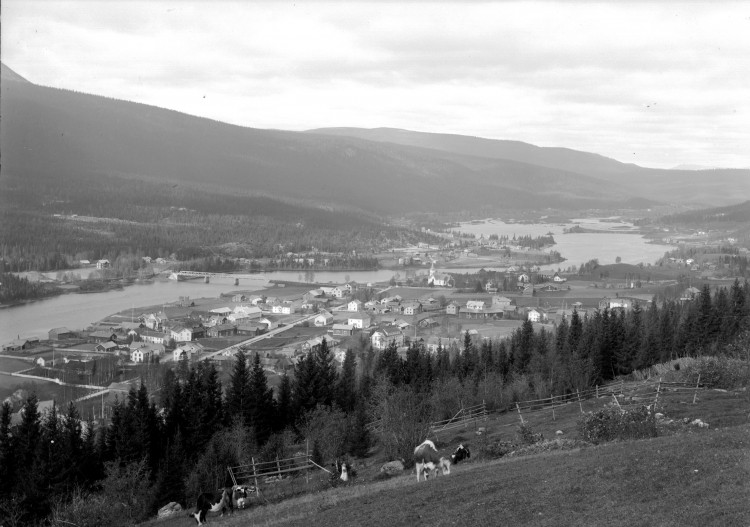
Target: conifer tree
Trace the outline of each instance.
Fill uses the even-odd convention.
[[[6,496],[9,495],[14,485],[16,473],[16,458],[14,454],[14,439],[10,429],[12,408],[9,402],[4,401],[0,410],[0,495]]]
[[[255,353],[253,360],[253,365],[250,373],[249,392],[249,404],[245,407],[248,409],[247,416],[247,424],[253,427],[255,434],[255,439],[258,446],[263,446],[272,432],[273,416],[275,412],[273,394],[273,390],[268,387],[267,378],[265,372],[261,366],[259,354]]]
[[[284,430],[287,426],[295,424],[295,417],[293,411],[293,398],[291,378],[285,373],[281,376],[281,380],[279,385],[276,403],[276,414],[273,427],[275,431],[279,431]]]
[[[243,420],[246,413],[246,405],[250,404],[249,394],[250,388],[250,373],[247,366],[247,359],[245,355],[242,351],[238,351],[235,356],[234,366],[231,374],[226,396],[226,414],[229,419],[235,416],[243,416]],[[246,425],[250,423],[245,422]]]
[[[336,401],[338,405],[344,412],[349,413],[355,410],[356,402],[356,365],[354,353],[350,347],[346,352],[343,363],[341,373],[339,377],[336,392]]]

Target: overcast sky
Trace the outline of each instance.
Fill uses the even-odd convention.
[[[647,166],[668,168],[680,164],[750,168],[750,2],[456,2],[327,2],[84,1],[2,0],[2,62],[34,83],[146,103],[249,127],[297,130],[331,126],[391,127],[525,141],[542,146],[565,146]]]

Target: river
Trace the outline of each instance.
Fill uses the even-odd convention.
[[[218,298],[220,294],[235,290],[256,290],[267,286],[269,280],[305,281],[305,272],[293,271],[276,271],[243,277],[235,287],[233,278],[214,278],[207,284],[201,280],[177,281],[157,281],[127,286],[123,289],[87,294],[72,293],[11,307],[0,309],[0,345],[21,336],[46,338],[49,330],[58,327],[67,327],[74,330],[84,328],[110,314],[132,308],[135,315],[139,307],[174,302],[181,296],[196,298]],[[544,267],[551,270],[563,269],[573,265],[577,266],[597,257],[601,264],[614,263],[618,255],[625,264],[652,263],[673,247],[665,245],[650,244],[640,235],[627,232],[634,230],[631,223],[583,219],[564,224],[527,224],[505,223],[498,220],[462,224],[457,230],[478,235],[539,236],[552,232],[557,243],[554,249],[560,252],[567,261]],[[313,272],[316,283],[341,283],[347,279],[361,283],[387,281],[398,271],[391,270],[365,271]],[[563,234],[563,228],[579,224],[584,228],[606,230],[606,233],[581,233]],[[472,272],[478,269],[444,269],[440,271]],[[402,277],[406,272],[400,271]]]

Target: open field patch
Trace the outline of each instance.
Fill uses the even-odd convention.
[[[3,372],[15,373],[21,371],[29,369],[33,366],[31,361],[27,361],[20,359],[5,357],[0,356],[0,371]]]

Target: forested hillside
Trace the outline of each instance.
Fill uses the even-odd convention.
[[[293,252],[319,251],[369,254],[374,248],[435,240],[430,235],[406,228],[391,226],[374,216],[352,211],[323,209],[259,196],[231,195],[167,184],[100,175],[92,186],[84,176],[73,175],[63,180],[41,174],[34,178],[3,175],[4,190],[0,195],[0,270],[13,271],[69,269],[77,266],[79,260],[131,258],[137,270],[142,256],[167,257],[173,254],[183,260],[213,256],[260,258]]]
[[[376,440],[391,459],[408,458],[414,446],[414,435],[434,421],[451,417],[458,408],[484,401],[492,412],[511,408],[514,402],[572,393],[678,356],[715,356],[747,359],[750,322],[750,285],[737,282],[712,293],[706,285],[697,300],[683,303],[671,302],[626,312],[604,310],[582,318],[576,313],[553,331],[536,331],[528,321],[506,340],[475,342],[467,332],[462,346],[428,353],[422,342],[412,342],[403,360],[392,343],[384,352],[375,352],[364,339],[350,347],[339,371],[326,343],[297,361],[292,376],[284,376],[276,393],[270,387],[258,355],[236,355],[229,383],[223,387],[213,362],[180,363],[176,369],[165,368],[156,395],[141,384],[116,405],[108,423],[85,421],[74,406],[40,415],[35,395],[27,398],[20,423],[11,427],[11,406],[5,403],[0,414],[0,514],[11,514],[20,522],[40,521],[53,510],[58,520],[95,525],[127,525],[145,519],[169,501],[191,504],[199,492],[229,483],[226,466],[288,458],[307,440],[316,462],[324,465],[338,458],[363,455]],[[732,383],[731,372],[717,369],[702,380],[719,387]],[[380,434],[365,425],[378,420],[384,430]]]

